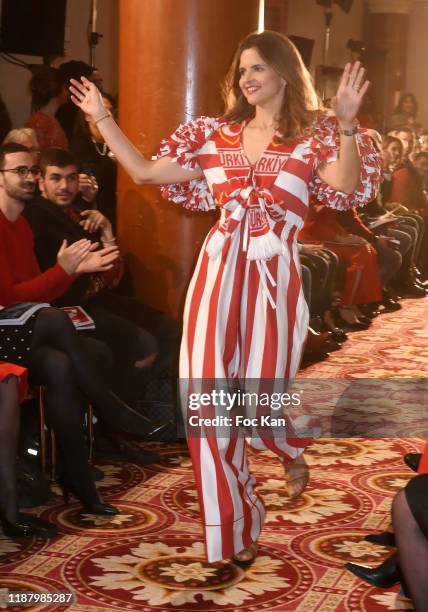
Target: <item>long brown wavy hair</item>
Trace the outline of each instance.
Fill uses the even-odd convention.
[[[260,33],[252,33],[242,40],[236,52],[232,63],[223,85],[223,96],[225,104],[224,119],[231,123],[238,123],[255,116],[255,106],[249,104],[239,86],[240,74],[239,70],[241,54],[247,49],[255,48],[266,63],[275,70],[286,82],[283,101],[278,119],[278,129],[285,141],[304,136],[311,132],[311,127],[322,110],[322,106],[313,86],[311,77],[295,45],[285,36],[277,32],[267,30]]]

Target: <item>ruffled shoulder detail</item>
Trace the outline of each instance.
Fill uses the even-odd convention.
[[[334,190],[318,176],[316,169],[323,164],[333,162],[338,159],[340,147],[340,136],[335,116],[323,115],[314,127],[314,133],[310,140],[310,149],[314,162],[314,171],[310,187],[312,193],[318,200],[330,207],[340,210],[344,210],[358,206],[363,206],[375,198],[379,189],[381,180],[381,165],[380,156],[376,151],[365,129],[359,127],[356,137],[361,159],[361,171],[359,184],[353,194],[348,194]]]
[[[168,156],[186,170],[199,170],[198,155],[200,150],[213,133],[225,123],[218,119],[204,116],[179,126],[172,135],[162,141],[156,158]],[[187,209],[195,211],[207,211],[215,209],[216,205],[205,178],[201,178],[182,183],[176,183],[161,186],[161,193],[163,198],[180,205]]]
[[[194,170],[200,168],[197,159],[198,153],[201,148],[209,138],[224,122],[218,119],[210,117],[203,116],[185,124],[180,125],[171,136],[161,141],[160,147],[157,156],[158,158],[166,156],[170,156],[172,160],[187,170]]]
[[[209,189],[205,178],[202,178],[183,183],[178,183],[163,185],[160,188],[162,197],[167,200],[179,205],[188,210],[205,212],[216,209],[216,203]]]

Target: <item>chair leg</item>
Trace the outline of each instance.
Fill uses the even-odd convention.
[[[44,396],[44,388],[40,385],[38,388],[39,410],[39,426],[40,448],[40,456],[43,473],[48,477],[47,460],[47,441]],[[88,458],[90,463],[92,463],[93,457],[94,436],[93,425],[93,406],[89,403],[86,416],[87,422],[88,452]],[[57,457],[55,432],[51,429],[49,429],[50,439],[50,451],[51,459],[50,480],[55,481],[57,477],[56,469],[57,467],[56,461]]]
[[[46,454],[46,423],[45,419],[44,398],[44,388],[41,386],[38,387],[39,421],[40,452],[41,464],[43,472],[46,476],[47,473]]]
[[[92,463],[93,457],[94,436],[93,425],[93,408],[92,404],[88,404],[87,415],[87,425],[88,447],[88,458],[90,463]]]
[[[50,439],[51,461],[51,478],[52,482],[57,480],[56,459],[57,454],[56,449],[56,441],[55,434],[53,430],[54,429],[50,429]]]

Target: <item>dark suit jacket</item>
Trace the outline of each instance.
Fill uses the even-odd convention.
[[[25,206],[24,215],[33,230],[35,245],[35,253],[42,272],[55,264],[57,260],[57,254],[64,239],[70,244],[85,238],[95,242],[99,240],[99,233],[90,234],[69,217],[60,207],[40,196]],[[72,305],[81,303],[91,280],[91,275],[85,274],[78,278],[64,295],[54,303],[60,305]]]

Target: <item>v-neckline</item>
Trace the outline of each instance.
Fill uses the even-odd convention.
[[[248,157],[245,151],[243,140],[244,129],[249,123],[250,119],[245,119],[241,124],[241,129],[239,138],[240,140],[240,147],[242,155],[245,160],[250,168],[254,169],[258,163],[262,158],[273,143],[278,133],[278,130],[275,130],[273,135],[267,145],[258,157],[256,161],[253,164]]]

